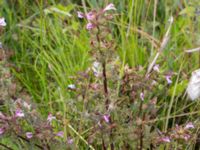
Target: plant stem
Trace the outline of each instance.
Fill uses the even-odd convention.
[[[103,84],[104,90],[105,102],[106,110],[108,110],[109,103],[108,92],[107,78],[106,71],[106,62],[104,61],[102,62],[103,74]]]
[[[27,139],[19,135],[17,135],[20,139],[26,141],[28,143],[29,143],[31,142]],[[43,150],[45,148],[43,146],[36,144],[34,144],[36,147]]]
[[[144,125],[143,122],[140,127],[141,132],[140,133],[140,148],[138,149],[142,150],[143,149],[143,145],[144,131]],[[142,118],[142,122],[145,120],[145,113],[144,113]]]
[[[104,88],[105,102],[106,110],[108,110],[109,106],[108,90],[107,80],[106,69],[106,62],[104,61],[102,62],[103,74],[103,82]],[[111,142],[110,146],[111,150],[114,150],[114,144]],[[110,135],[110,139],[112,140],[113,135],[112,134],[112,130],[111,128]],[[112,124],[112,120],[110,117],[110,124]]]
[[[103,133],[101,139],[102,137],[102,150],[107,150],[105,144],[103,136]]]
[[[0,143],[0,147],[1,146],[9,150],[15,150],[2,143]]]

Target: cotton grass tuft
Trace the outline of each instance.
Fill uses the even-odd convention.
[[[193,100],[198,99],[200,96],[200,69],[199,69],[197,70],[196,70],[193,72],[188,85],[187,90],[188,95],[192,101]]]

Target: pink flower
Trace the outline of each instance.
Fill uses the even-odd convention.
[[[181,126],[180,126],[177,124],[175,124],[175,129],[178,130],[176,131],[181,130]]]
[[[153,68],[154,71],[159,72],[159,65],[157,63]]]
[[[50,113],[47,118],[47,120],[50,124],[52,121],[52,120],[56,120],[56,117],[54,116]]]
[[[166,75],[165,77],[167,81],[168,84],[171,84],[172,83],[171,76],[172,75]]]
[[[68,138],[68,141],[67,139],[68,144],[71,144],[69,145],[73,144],[73,139],[72,138]]]
[[[15,116],[21,118],[25,116],[22,110],[21,109],[17,109],[15,113]]]
[[[0,135],[1,135],[5,132],[5,128],[1,127],[0,130]]]
[[[76,13],[78,14],[78,18],[84,18],[85,17],[84,13],[83,13],[79,11]]]
[[[112,4],[107,5],[103,10],[103,12],[110,10],[116,10],[115,6],[113,5],[115,4],[110,3]]]
[[[90,12],[86,14],[86,17],[88,21],[94,20],[96,17],[96,12],[94,11],[90,11]]]
[[[192,122],[188,122],[190,123],[187,123],[184,129],[193,129],[194,127],[193,123]]]
[[[103,118],[106,123],[109,123],[110,121],[110,116],[108,115],[103,115]]]
[[[188,134],[186,134],[183,136],[185,141],[187,141],[192,137]]]
[[[26,132],[26,137],[29,139],[31,139],[33,136],[32,132]]]
[[[86,26],[86,29],[89,30],[93,29],[95,27],[94,24],[90,23],[89,22]]]
[[[144,100],[144,93],[142,91],[140,94],[140,98],[143,102]]]
[[[0,18],[0,26],[6,26],[5,18]]]
[[[56,135],[56,136],[61,137],[63,138],[64,136],[64,132],[63,131],[59,131]]]
[[[166,142],[167,143],[171,142],[170,138],[168,137],[163,137],[159,140],[161,140],[161,142]]]
[[[1,111],[0,114],[0,119],[5,119],[6,117]]]

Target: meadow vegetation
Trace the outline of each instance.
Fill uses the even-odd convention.
[[[0,149],[18,150],[27,149],[62,150],[66,149],[95,150],[101,149],[106,150],[139,150],[148,149],[171,150],[200,149],[200,121],[199,117],[200,111],[200,104],[198,98],[192,101],[187,94],[187,88],[192,72],[200,67],[200,53],[199,49],[200,35],[200,4],[199,0],[106,0],[0,0],[0,39],[1,43],[0,54]]]

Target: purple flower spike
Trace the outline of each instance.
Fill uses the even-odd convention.
[[[140,98],[143,102],[144,100],[144,93],[142,91],[140,94]]]
[[[1,135],[5,132],[5,128],[1,127],[0,130],[0,135]]]
[[[88,23],[86,26],[86,29],[89,30],[93,29],[95,27],[92,23]]]
[[[116,10],[115,6],[113,5],[115,4],[110,3],[112,4],[107,5],[103,10],[103,12],[110,10]]]
[[[79,11],[76,13],[78,14],[78,18],[84,18],[85,17],[84,13],[83,13]]]
[[[52,120],[56,120],[56,117],[54,116],[50,113],[47,118],[47,120],[50,124],[52,121]]]
[[[17,117],[21,118],[25,116],[22,110],[21,109],[17,109],[15,113],[15,117]]]
[[[110,121],[110,115],[103,115],[103,118],[106,123],[109,123]]]
[[[162,137],[160,140],[163,142],[170,143],[171,141],[169,137]]]
[[[33,137],[33,133],[31,132],[26,132],[26,136],[29,140],[30,139]]]
[[[6,26],[5,18],[0,18],[0,26]]]
[[[166,75],[165,77],[167,81],[168,84],[171,84],[172,83],[171,76],[170,75]]]
[[[56,135],[56,136],[61,137],[63,138],[64,136],[64,132],[63,131],[59,131]]]
[[[190,122],[186,124],[185,129],[191,129],[195,128],[192,122]]]

